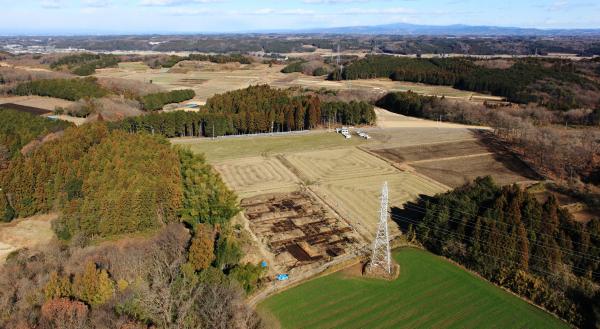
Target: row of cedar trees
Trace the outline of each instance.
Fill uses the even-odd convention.
[[[534,196],[517,186],[497,187],[490,177],[485,177],[452,191],[407,207],[421,220],[400,215],[396,217],[411,233],[416,231],[416,238],[431,251],[448,257],[476,271],[491,280],[529,299],[577,326],[593,328],[600,326],[600,292],[596,286],[600,281],[600,222],[597,218],[587,223],[576,222],[567,210],[561,208],[553,194],[543,203],[538,202]]]
[[[119,57],[109,54],[100,54],[84,53],[82,54],[76,54],[63,57],[51,63],[50,68],[57,70],[65,68],[76,75],[83,76],[87,76],[93,74],[98,69],[117,66],[119,62]]]
[[[584,104],[571,89],[564,88],[564,84],[572,84],[584,90],[599,90],[600,86],[579,73],[574,64],[561,61],[544,62],[533,59],[524,59],[517,61],[511,66],[507,68],[489,68],[475,64],[472,60],[461,58],[439,58],[423,59],[403,58],[382,55],[378,56],[368,56],[345,66],[341,73],[337,69],[328,76],[330,80],[355,79],[365,79],[383,77],[391,78],[392,80],[452,86],[458,89],[480,92],[506,97],[510,101],[520,103],[536,102],[553,109],[562,110],[585,106],[592,107],[596,104]],[[532,86],[539,81],[544,81],[543,88]]]
[[[14,89],[13,93],[17,95],[35,95],[53,97],[74,101],[84,98],[98,98],[107,96],[110,92],[98,84],[96,77],[87,77],[85,78],[63,79],[45,79],[21,83]],[[166,92],[162,92],[152,93],[140,96],[136,95],[132,97],[139,100],[144,111],[152,111],[161,110],[166,104],[177,103],[191,99],[195,96],[195,92],[190,89],[184,89],[182,90],[174,90]]]
[[[371,124],[375,121],[375,113],[372,105],[365,102],[334,102],[322,103],[317,96],[293,96],[289,90],[282,90],[271,88],[267,85],[261,85],[214,96],[208,100],[206,107],[197,112],[186,112],[180,111],[165,113],[154,113],[142,116],[129,118],[113,124],[112,127],[132,132],[143,131],[160,134],[167,137],[196,136],[203,136],[207,137],[238,134],[277,132],[311,129],[321,125],[341,123],[350,125]]]

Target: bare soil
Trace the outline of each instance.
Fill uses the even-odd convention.
[[[240,201],[251,230],[261,242],[263,242],[274,256],[276,266],[283,270],[287,271],[306,266],[312,266],[325,263],[347,254],[359,243],[359,239],[347,225],[317,200],[304,192],[298,192],[287,193],[266,194],[244,199]]]

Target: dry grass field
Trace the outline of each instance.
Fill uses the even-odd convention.
[[[398,172],[394,174],[328,181],[310,187],[314,191],[351,223],[360,234],[370,240],[374,237],[377,227],[379,217],[378,213],[380,205],[379,198],[383,182],[387,182],[389,189],[389,207],[401,207],[404,203],[417,199],[419,195],[432,195],[446,191],[444,187],[436,183],[409,172]],[[396,225],[390,224],[390,234],[396,235],[400,232]]]
[[[183,138],[171,139],[172,143],[189,147],[192,151],[204,154],[209,162],[214,163],[230,159],[236,159],[257,156],[267,156],[286,153],[299,152],[310,150],[332,149],[342,147],[363,145],[367,145],[371,142],[360,138],[345,139],[339,134],[323,131],[311,131],[309,132],[286,135],[269,136],[265,135],[234,138],[219,138],[215,139],[203,138]]]
[[[57,218],[57,214],[48,214],[46,215],[38,215],[27,218],[19,219],[7,224],[0,224],[0,264],[4,262],[7,256],[14,251],[25,247],[29,248],[48,243],[54,237],[54,233],[51,227],[51,221]]]
[[[228,185],[243,197],[255,196],[262,193],[290,192],[304,185],[331,207],[365,238],[370,239],[376,231],[380,189],[384,181],[388,182],[390,189],[390,207],[402,207],[405,202],[413,200],[422,195],[432,195],[463,184],[479,176],[491,175],[501,184],[505,184],[536,179],[533,174],[519,161],[493,149],[479,139],[479,131],[487,129],[419,120],[412,120],[392,113],[379,119],[384,122],[411,121],[412,125],[402,128],[365,128],[373,138],[367,141],[356,136],[347,141],[338,134],[315,131],[295,135],[208,139],[173,139],[172,143],[187,145],[195,152],[204,153],[209,161],[214,164]],[[399,232],[393,228],[393,233]]]
[[[234,65],[230,64],[217,64],[202,62],[192,62],[186,61],[181,68],[177,67],[170,69],[152,69],[141,63],[136,62],[122,63],[116,68],[99,69],[95,75],[99,77],[120,78],[154,83],[169,90],[175,89],[190,88],[196,92],[196,100],[203,101],[216,94],[247,87],[251,85],[266,84],[280,88],[299,87],[303,88],[318,89],[325,88],[335,90],[366,90],[383,94],[392,91],[411,91],[426,95],[436,95],[454,98],[483,100],[484,99],[499,99],[496,97],[459,90],[445,86],[435,86],[406,82],[392,81],[388,79],[371,79],[347,81],[328,81],[323,77],[307,76],[299,73],[285,74],[280,72],[284,65],[275,65],[271,66],[264,64]]]
[[[402,172],[394,168],[387,162],[356,148],[344,148],[342,149],[307,152],[290,154],[285,156],[288,163],[304,178],[310,182],[310,188],[344,217],[364,236],[369,238],[374,236],[377,226],[377,213],[379,209],[379,196],[383,182],[387,181],[390,189],[390,207],[401,207],[405,202],[416,199],[420,194],[432,195],[436,193],[445,191],[445,187],[441,185],[409,172]],[[394,228],[393,233],[399,233]]]
[[[53,112],[56,107],[61,107],[66,108],[73,104],[73,102],[61,99],[49,97],[35,96],[8,96],[6,97],[0,97],[0,103],[12,103],[20,105],[35,107],[45,109]]]
[[[244,198],[259,194],[277,192],[292,191],[297,190],[300,182],[297,177],[276,158],[272,157],[268,158],[258,156],[254,157],[237,159],[221,162],[214,166],[216,170],[220,173],[228,187],[235,191],[239,197]]]
[[[389,175],[397,173],[395,169],[386,162],[353,147],[325,150],[297,153],[290,154],[285,156],[288,162],[296,168],[308,180],[315,183],[328,182],[328,181],[366,177]]]

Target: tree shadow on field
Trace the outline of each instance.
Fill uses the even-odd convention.
[[[539,180],[543,179],[543,176],[521,159],[513,152],[510,149],[509,145],[489,131],[477,130],[471,130],[473,134],[481,145],[487,148],[488,151],[492,153],[495,160],[501,163],[510,171],[521,176],[531,180]]]
[[[423,219],[425,211],[425,205],[427,201],[435,200],[436,198],[421,194],[415,201],[410,201],[403,204],[402,208],[398,207],[391,207],[391,217],[392,221],[396,224],[403,233],[407,233],[411,224],[414,227]]]

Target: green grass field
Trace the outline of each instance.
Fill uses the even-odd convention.
[[[215,139],[196,139],[192,140],[186,139],[171,139],[172,143],[182,145],[189,146],[192,151],[199,153],[204,153],[208,161],[213,162],[218,162],[223,160],[255,156],[268,155],[334,148],[340,147],[361,145],[369,142],[357,136],[353,136],[350,140],[345,140],[341,134],[330,132],[311,132],[303,134],[275,136],[247,137]]]
[[[313,280],[269,298],[259,305],[259,311],[272,315],[279,320],[282,328],[545,328],[569,328],[569,326],[545,312],[504,291],[450,263],[430,253],[414,249],[403,249],[395,252],[394,256],[401,268],[400,278],[391,282],[353,277],[341,272]]]

